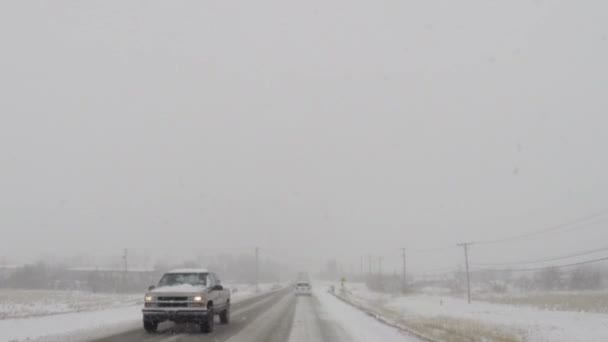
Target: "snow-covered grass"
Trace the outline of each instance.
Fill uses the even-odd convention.
[[[128,306],[132,306],[138,303],[142,302],[142,294],[104,294],[79,291],[32,290],[4,289],[0,289],[0,320],[6,319],[21,318],[85,311],[89,311]]]
[[[491,303],[475,300],[469,305],[464,298],[433,294],[389,295],[368,291],[363,284],[348,285],[347,298],[369,308],[382,315],[399,322],[414,330],[441,340],[458,341],[482,341],[486,340],[497,341],[608,341],[608,315],[601,313],[549,310],[526,305],[519,305],[499,303]]]
[[[520,336],[522,334],[516,334],[507,327],[498,325],[489,325],[474,320],[460,319],[452,317],[440,316],[429,318],[418,318],[405,320],[398,316],[392,316],[392,319],[402,323],[406,323],[408,327],[414,331],[421,333],[438,341],[464,342],[479,341],[512,342],[526,341],[526,339]]]
[[[494,303],[531,306],[542,309],[564,311],[608,313],[608,291],[556,291],[554,292],[537,292],[497,294],[487,293],[479,294],[475,295],[475,299]]]
[[[48,342],[79,341],[106,336],[138,328],[141,324],[141,313],[142,301],[144,293],[138,294],[100,294],[85,292],[38,290],[0,290],[0,310],[4,315],[0,320],[0,341],[43,341]],[[260,284],[260,293],[257,293],[254,285],[244,284],[227,284],[226,287],[232,290],[236,289],[232,296],[232,301],[236,302],[265,293],[276,288],[277,284]]]

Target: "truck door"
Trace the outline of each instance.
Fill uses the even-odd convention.
[[[208,283],[209,292],[209,296],[212,301],[217,304],[221,305],[221,291],[213,290],[213,289],[217,284],[218,286],[218,280],[214,273],[209,273],[208,275],[208,279],[209,285]]]
[[[216,277],[216,281],[218,285],[222,285],[223,289],[222,291],[217,291],[219,295],[221,298],[222,303],[225,303],[229,298],[229,293],[230,295],[229,289],[225,288],[221,281],[217,275],[213,275]]]

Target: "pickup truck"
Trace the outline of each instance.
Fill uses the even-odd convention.
[[[216,274],[205,269],[177,269],[164,274],[160,280],[157,286],[150,286],[144,297],[143,320],[144,329],[150,333],[156,332],[160,322],[171,321],[177,323],[192,323],[199,324],[203,333],[213,332],[215,315],[219,315],[220,323],[228,325],[230,318],[230,291],[223,288]]]

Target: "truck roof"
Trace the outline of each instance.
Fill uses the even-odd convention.
[[[175,269],[168,272],[166,273],[209,273],[208,269],[202,268],[185,268],[183,269]]]

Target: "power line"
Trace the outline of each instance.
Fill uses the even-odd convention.
[[[552,226],[547,227],[539,230],[527,233],[496,239],[475,241],[474,244],[491,244],[515,241],[529,238],[548,233],[560,231],[571,231],[583,228],[587,225],[593,223],[598,223],[593,221],[604,216],[608,215],[608,209],[600,212],[590,215],[576,219],[572,221]]]
[[[594,263],[603,261],[608,260],[608,257],[601,258],[595,259],[585,261],[567,264],[550,266],[532,268],[516,269],[486,269],[484,268],[480,269],[475,270],[477,271],[497,271],[518,272],[522,272],[535,271],[547,269],[558,268],[563,268],[576,266]]]
[[[446,250],[454,249],[458,247],[457,245],[451,244],[449,245],[445,245],[437,247],[432,248],[420,249],[416,249],[408,250],[408,252],[417,253],[429,253],[441,251]]]
[[[608,247],[603,247],[605,248],[600,248],[583,252],[576,253],[557,257],[553,257],[549,258],[532,260],[520,261],[512,262],[490,263],[471,263],[472,265],[481,266],[496,266],[515,265],[519,265],[540,263],[560,260],[572,258],[597,253],[605,251],[608,251]]]
[[[527,233],[494,239],[473,241],[469,244],[475,245],[486,244],[491,244],[515,241],[537,236],[547,233],[561,231],[566,232],[581,229],[587,227],[589,224],[598,223],[597,219],[608,215],[608,209],[606,209],[596,213],[575,219],[575,220],[547,227],[539,230]],[[407,252],[414,253],[430,253],[454,249],[459,246],[456,244],[450,244],[441,246],[421,249],[411,249]]]
[[[464,270],[458,265],[452,265],[454,266],[449,266],[434,268],[429,269],[409,270],[409,274],[417,277],[422,276],[434,276],[447,275],[452,274],[456,272],[463,272]]]
[[[250,245],[248,246],[222,246],[216,247],[212,246],[203,250],[206,252],[211,252],[216,253],[228,251],[248,251],[256,246]],[[130,251],[140,252],[161,251],[165,252],[166,251],[173,252],[176,250],[171,247],[151,247],[133,246],[128,247]],[[189,253],[198,251],[198,247],[193,246],[189,247],[187,246],[180,249]],[[105,250],[100,250],[103,252]]]

